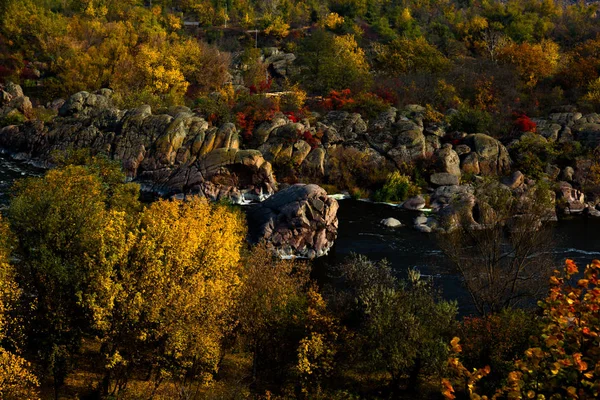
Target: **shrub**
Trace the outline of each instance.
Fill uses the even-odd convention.
[[[458,112],[449,116],[448,121],[452,130],[470,133],[482,133],[488,131],[492,121],[490,114],[485,111],[476,109],[466,106],[461,106],[458,111]]]
[[[395,171],[388,175],[385,183],[382,188],[375,193],[374,198],[375,201],[384,202],[397,202],[402,201],[409,197],[413,196],[419,193],[419,189],[415,184],[411,182],[410,177],[402,175],[397,171]]]
[[[555,148],[554,144],[547,141],[543,138],[534,134],[528,134],[511,146],[510,150],[511,156],[515,163],[515,167],[528,176],[537,179],[543,176],[548,163],[553,163],[559,154]]]
[[[267,97],[263,95],[251,95],[244,99],[241,99],[239,103],[235,106],[233,111],[235,112],[237,125],[242,130],[242,136],[245,140],[249,140],[252,136],[255,127],[262,122],[271,120],[273,118],[274,114],[280,111],[279,104],[279,99],[275,97]]]
[[[598,277],[600,269],[600,261],[594,260],[581,274],[573,261],[566,259],[564,271],[555,270],[550,280],[550,289],[547,299],[538,303],[543,313],[541,334],[531,337],[529,348],[522,353],[522,357],[514,362],[506,382],[502,388],[498,389],[492,399],[503,398],[515,399],[520,398],[542,399],[551,398],[595,399],[600,395],[600,353],[598,349],[600,340],[598,306],[600,295],[598,288]],[[488,366],[471,373],[456,356],[449,358],[449,365],[459,379],[454,383],[474,398],[481,398],[476,392],[476,383],[492,369]],[[446,399],[455,399],[455,390],[450,380],[442,380],[443,392]],[[457,355],[463,349],[458,343],[459,339],[455,338],[450,342],[453,350]]]
[[[463,343],[462,347],[463,351],[462,355],[465,366],[470,369],[483,365],[490,365],[491,373],[481,381],[482,391],[493,393],[494,389],[498,387],[512,369],[513,360],[528,348],[530,336],[538,334],[539,329],[534,316],[522,310],[505,310],[500,313],[482,317],[467,317],[461,322],[460,335]]]
[[[393,167],[389,164],[381,161],[381,159],[374,157],[369,152],[362,152],[355,148],[350,147],[346,148],[342,147],[339,147],[329,152],[329,174],[328,183],[334,184],[339,190],[348,190],[357,187],[367,189],[374,189],[384,184],[388,175],[392,170]]]
[[[515,117],[514,125],[517,130],[521,132],[536,132],[537,124],[529,118],[526,114],[522,113],[515,113],[514,117]]]
[[[347,110],[349,111],[356,112],[367,118],[373,118],[377,116],[381,113],[386,110],[390,107],[390,103],[383,98],[375,94],[371,93],[361,93],[356,96],[354,105]]]
[[[303,109],[306,101],[307,95],[305,91],[301,89],[299,85],[297,84],[289,88],[287,92],[280,97],[280,107],[282,111],[287,112],[298,112]]]
[[[352,98],[351,89],[345,89],[340,91],[335,90],[331,90],[328,95],[319,102],[318,106],[328,111],[333,110],[341,110],[352,106],[355,104],[355,100]]]
[[[17,125],[21,124],[25,122],[26,118],[23,114],[15,110],[11,112],[3,117],[0,118],[0,127],[2,127],[12,125]]]

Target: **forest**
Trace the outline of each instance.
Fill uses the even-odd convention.
[[[544,223],[557,215],[581,213],[592,219],[600,210],[600,3],[543,0],[0,0],[0,150],[53,166],[41,174],[16,181],[7,206],[0,208],[0,399],[594,399],[600,397],[600,261],[578,266],[573,260],[552,260]],[[268,183],[261,186],[261,197],[277,181],[282,189],[298,183],[316,183],[328,191],[380,202],[415,201],[439,214],[415,226],[438,234],[441,247],[462,278],[474,310],[468,314],[416,269],[393,270],[389,262],[354,254],[341,263],[319,270],[313,261],[276,256],[270,243],[248,244],[248,218],[232,200],[247,181],[256,192],[259,178]],[[207,179],[212,162],[220,167],[200,196],[177,197],[173,187],[187,191],[193,166]],[[169,195],[146,202],[140,177],[152,176]],[[179,188],[176,174],[164,179],[165,171],[183,171],[188,180]],[[235,149],[235,162],[224,161],[226,149]],[[238,165],[254,168],[250,177]]]

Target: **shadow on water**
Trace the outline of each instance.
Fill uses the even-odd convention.
[[[25,178],[31,176],[38,176],[43,174],[43,170],[35,167],[24,162],[20,162],[12,160],[7,155],[0,154],[0,210],[8,204],[10,195],[10,189],[15,180]]]
[[[435,235],[417,232],[413,228],[413,219],[420,213],[406,211],[392,206],[352,200],[340,200],[338,238],[335,245],[328,256],[316,261],[316,269],[326,269],[328,265],[339,263],[352,252],[365,255],[373,260],[387,259],[400,278],[406,277],[408,269],[415,268],[433,280],[435,286],[441,290],[444,297],[458,302],[461,315],[472,314],[474,311],[462,282],[448,259],[438,246]],[[600,257],[600,220],[582,217],[574,217],[560,220],[552,225],[555,246],[553,254],[556,264],[548,267],[553,269],[560,266],[567,257],[576,261],[578,265],[583,266]],[[404,226],[396,229],[383,228],[379,222],[389,216],[401,221]]]

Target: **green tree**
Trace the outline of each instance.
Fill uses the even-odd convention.
[[[456,303],[441,300],[432,287],[431,283],[423,280],[417,270],[410,270],[408,281],[400,281],[393,275],[389,265],[385,260],[375,263],[362,256],[352,255],[338,269],[345,292],[340,293],[334,303],[347,326],[355,328],[356,340],[350,348],[367,367],[368,372],[386,371],[390,377],[390,389],[397,395],[402,389],[405,382],[407,388],[418,390],[419,377],[422,373],[439,374],[444,367],[447,359],[447,343],[453,332],[457,310]]]
[[[369,86],[371,79],[369,72],[369,66],[364,52],[357,43],[353,35],[337,36],[319,28],[302,41],[299,47],[298,60],[301,71],[301,79],[304,85],[313,92],[324,94],[333,89],[340,89],[351,88],[354,92],[363,90]]]
[[[309,270],[307,265],[289,260],[278,260],[265,245],[257,245],[244,260],[244,283],[236,314],[239,321],[239,333],[241,342],[253,354],[252,369],[253,378],[266,383],[270,381],[285,381],[288,367],[296,362],[296,350],[304,334],[303,322],[306,317],[307,300],[305,293],[309,280]]]

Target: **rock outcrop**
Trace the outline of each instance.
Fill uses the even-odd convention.
[[[511,162],[508,150],[497,140],[485,134],[470,134],[465,139],[466,144],[471,148],[473,152],[477,153],[478,168],[481,174],[488,175],[504,175],[510,171]]]
[[[17,120],[31,114],[33,107],[29,97],[25,96],[21,87],[11,82],[10,82],[5,85],[0,87],[0,118],[10,118]]]
[[[53,152],[73,149],[88,148],[94,153],[102,153],[121,162],[128,177],[143,182],[145,187],[164,195],[180,193],[195,193],[214,199],[225,197],[240,199],[244,196],[257,197],[273,193],[277,187],[270,165],[257,150],[240,150],[240,139],[236,127],[232,124],[214,127],[186,107],[175,107],[165,114],[153,114],[149,105],[129,110],[120,110],[112,106],[109,89],[94,93],[80,92],[70,97],[59,110],[59,116],[51,122],[31,121],[21,125],[12,125],[0,129],[0,148],[18,154],[20,158],[51,162]]]
[[[280,255],[285,257],[290,256],[304,257],[312,259],[326,254],[333,245],[337,235],[338,220],[337,216],[338,204],[336,200],[328,197],[326,191],[317,185],[296,184],[280,191],[261,203],[253,206],[248,213],[249,235],[250,241],[255,243],[264,241]]]

